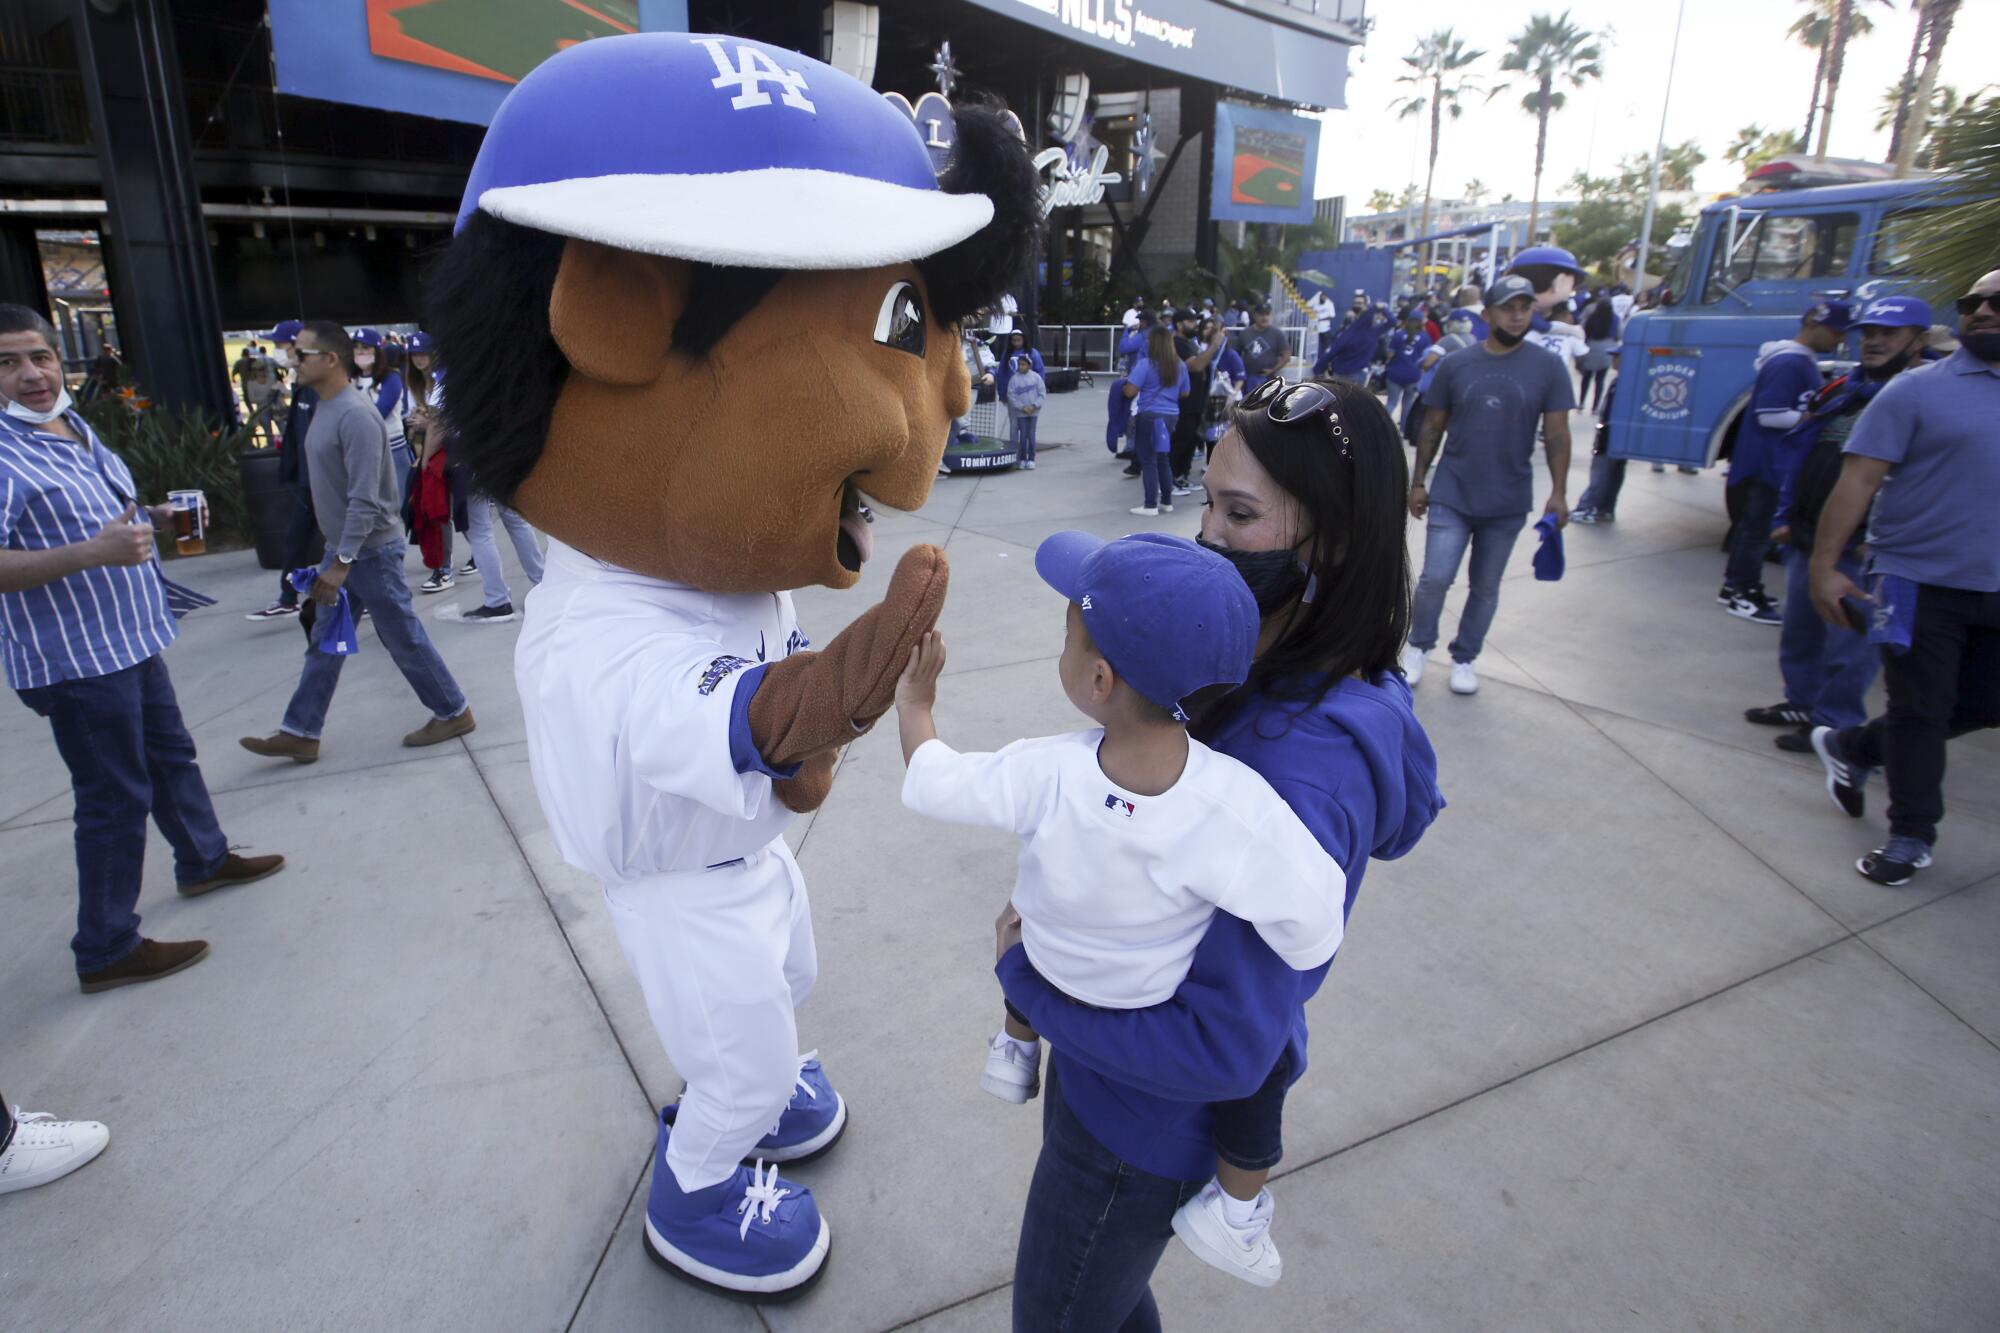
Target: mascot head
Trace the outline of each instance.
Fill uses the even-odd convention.
[[[959,321],[1001,296],[1031,259],[1041,220],[1038,184],[1025,144],[999,108],[961,106],[952,157],[940,178],[909,115],[856,80],[792,51],[725,36],[659,33],[607,37],[575,45],[539,66],[512,91],[493,121],[473,168],[452,245],[432,276],[426,299],[444,370],[454,460],[469,464],[476,486],[588,555],[663,579],[721,593],[854,584],[871,547],[860,496],[911,509],[926,500],[952,419],[966,411],[970,394],[957,338]]]
[[[1545,314],[1553,307],[1571,299],[1587,276],[1570,252],[1558,246],[1546,245],[1521,249],[1507,269],[1507,273],[1520,275],[1530,281],[1536,292],[1535,310],[1539,314]]]

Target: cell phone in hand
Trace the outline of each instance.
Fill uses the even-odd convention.
[[[1851,597],[1842,597],[1841,606],[1849,627],[1855,631],[1864,634],[1868,632],[1870,625],[1869,615],[1866,610]]]

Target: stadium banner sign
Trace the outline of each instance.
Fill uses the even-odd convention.
[[[1220,0],[968,0],[972,4],[1110,54],[1178,74],[1296,104],[1331,109],[1344,108],[1348,44]]]
[[[511,87],[542,61],[578,41],[625,32],[687,30],[686,0],[418,0],[268,0],[278,90],[286,94],[481,125],[488,124]]]
[[[1315,216],[1314,179],[1321,122],[1285,111],[1221,101],[1216,106],[1213,183],[1209,214],[1213,220],[1310,225]]]

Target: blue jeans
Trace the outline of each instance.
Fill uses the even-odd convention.
[[[1469,592],[1449,654],[1456,663],[1476,660],[1497,609],[1499,586],[1517,537],[1526,523],[1526,515],[1473,518],[1434,501],[1428,508],[1426,546],[1423,568],[1414,593],[1409,643],[1426,653],[1436,646],[1445,598],[1470,547]]]
[[[1593,511],[1608,516],[1614,516],[1618,498],[1624,482],[1627,460],[1600,453],[1593,457],[1587,489],[1577,503],[1576,509]]]
[[[399,486],[399,506],[407,507],[414,478],[415,456],[407,440],[391,444],[391,455]]]
[[[1736,523],[1730,535],[1730,549],[1726,565],[1724,582],[1726,586],[1742,590],[1763,590],[1763,559],[1771,544],[1770,537],[1774,525],[1778,496],[1777,489],[1760,480],[1749,479],[1730,487],[1739,501]]]
[[[1036,447],[1038,415],[1015,414],[1012,418],[1013,434],[1013,441],[1019,452],[1020,461],[1031,462],[1036,461]]]
[[[1401,384],[1389,379],[1386,383],[1386,393],[1385,406],[1392,419],[1400,423],[1405,405],[1414,401],[1416,394],[1415,382]]]
[[[176,881],[185,884],[206,879],[222,866],[228,852],[164,663],[158,655],[116,673],[19,691],[24,704],[51,723],[55,741],[72,777],[79,890],[78,927],[71,944],[79,974],[114,966],[138,947],[140,918],[135,909],[140,894],[149,813],[174,850]]]
[[[1151,508],[1172,503],[1172,479],[1171,436],[1178,417],[1155,413],[1142,413],[1135,418],[1134,445],[1136,463],[1140,470],[1144,493],[1144,507]]]
[[[357,618],[365,608],[371,615],[380,641],[422,702],[438,720],[455,717],[467,710],[466,700],[415,615],[402,564],[404,543],[396,541],[362,550],[350,568],[345,587]],[[310,739],[318,739],[346,657],[322,652],[308,643],[300,681],[284,715],[282,731]]]
[[[1149,1280],[1172,1236],[1172,1216],[1203,1184],[1168,1180],[1126,1164],[1098,1142],[1067,1108],[1052,1069],[1043,1089],[1044,1136],[1023,1215],[1014,1275],[1013,1326],[1017,1333],[1156,1333],[1162,1325]]]
[[[541,582],[545,565],[533,527],[516,512],[483,495],[474,495],[469,502],[467,535],[482,583],[483,605],[493,607],[511,604],[511,591],[504,577],[493,527],[497,517],[509,535],[522,571],[531,586]]]
[[[1864,634],[1850,629],[1835,629],[1819,617],[1810,600],[1809,554],[1795,549],[1786,549],[1787,590],[1782,615],[1779,661],[1787,703],[1810,710],[1812,725],[1838,728],[1857,727],[1868,720],[1865,699],[1879,668],[1879,654]],[[1857,585],[1862,583],[1863,571],[1855,560],[1843,557],[1837,568]]]

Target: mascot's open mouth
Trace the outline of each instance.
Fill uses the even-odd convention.
[[[859,572],[866,561],[872,556],[873,540],[869,525],[873,522],[873,515],[863,503],[861,494],[851,478],[843,483],[837,550],[837,557],[841,566],[850,572]]]

